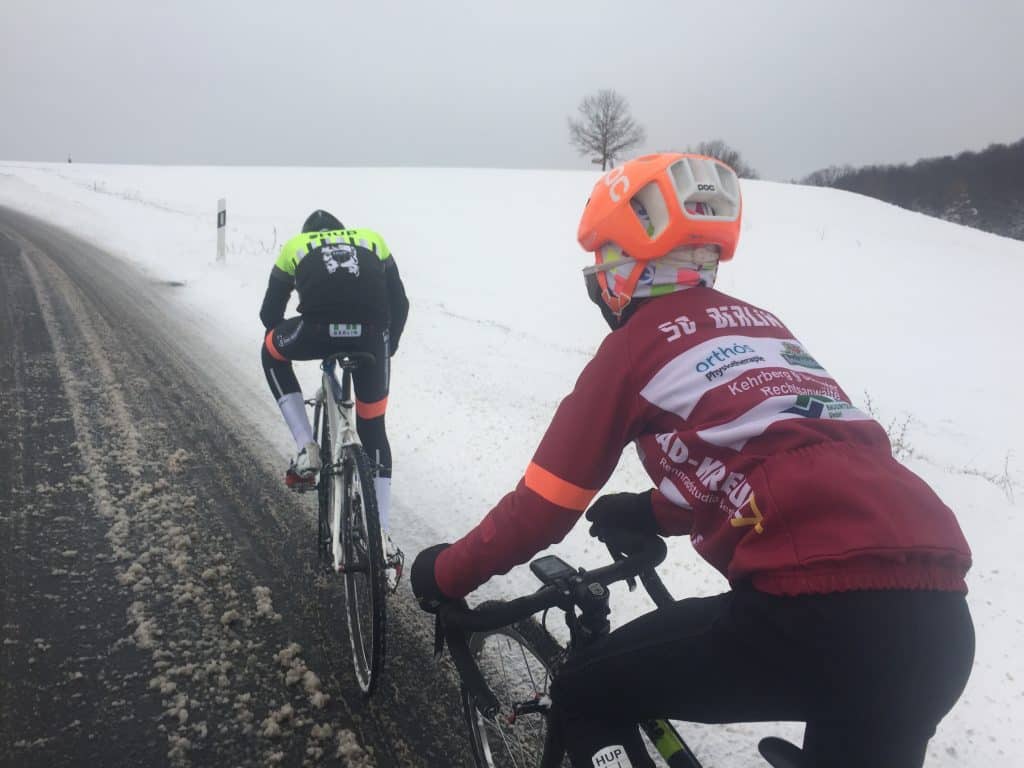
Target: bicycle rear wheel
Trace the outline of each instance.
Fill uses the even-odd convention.
[[[471,635],[469,645],[486,683],[497,698],[501,709],[492,721],[481,714],[471,693],[463,686],[462,693],[465,719],[469,728],[473,757],[478,768],[537,768],[542,765],[548,736],[549,692],[553,669],[561,649],[542,627],[531,619],[511,626]],[[570,766],[566,757],[552,765]]]
[[[341,529],[344,558],[344,578],[348,627],[356,676],[364,696],[369,696],[374,690],[384,663],[386,641],[385,564],[378,509],[368,457],[359,445],[344,448],[341,472],[344,481],[343,508]]]

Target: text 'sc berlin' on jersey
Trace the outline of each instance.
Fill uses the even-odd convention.
[[[746,583],[761,591],[782,595],[893,588],[965,591],[964,576],[970,565],[970,551],[953,514],[922,480],[894,460],[887,434],[877,422],[857,408],[824,366],[770,313],[709,288],[694,288],[642,304],[627,325],[608,336],[559,407],[521,482],[472,531],[438,556],[437,583],[448,596],[458,598],[563,538],[610,476],[624,447],[632,441],[656,489],[653,495],[657,524],[665,535],[689,534],[696,550],[735,585]]]

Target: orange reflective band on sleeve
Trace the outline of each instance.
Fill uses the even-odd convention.
[[[265,339],[265,346],[269,354],[275,359],[279,361],[288,362],[288,359],[279,353],[274,346],[272,338],[273,334],[273,329],[267,332]]]
[[[596,494],[597,490],[589,490],[570,483],[562,479],[536,464],[531,462],[526,471],[524,477],[525,485],[546,500],[557,505],[571,510],[580,511],[584,510]]]
[[[387,407],[388,398],[386,397],[381,400],[371,403],[365,403],[357,400],[356,405],[356,409],[358,417],[364,419],[373,419],[384,415]]]

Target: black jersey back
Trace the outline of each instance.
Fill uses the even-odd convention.
[[[386,328],[389,323],[388,279],[386,275],[390,253],[381,236],[368,228],[299,234],[286,243],[274,267],[274,276],[293,284],[299,295],[299,313],[315,319],[334,322],[367,323]]]

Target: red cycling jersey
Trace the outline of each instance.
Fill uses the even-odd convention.
[[[504,573],[564,537],[611,474],[625,446],[633,441],[654,487],[655,518],[664,535],[689,534],[697,551],[735,585],[745,583],[767,593],[786,595],[865,589],[921,589],[966,591],[964,576],[971,564],[970,550],[952,512],[921,479],[894,459],[884,428],[854,405],[832,377],[773,314],[708,288],[696,288],[645,301],[625,326],[610,334],[581,374],[572,393],[563,400],[521,481],[475,528],[437,557],[435,576],[440,589],[451,598],[462,597],[494,575]]]

